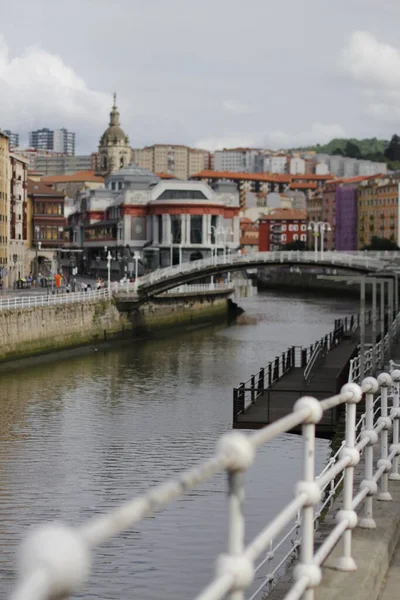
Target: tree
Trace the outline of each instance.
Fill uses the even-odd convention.
[[[350,141],[347,141],[347,142],[344,149],[344,154],[346,157],[355,158],[360,158],[362,155],[360,149],[358,145]]]
[[[335,149],[332,153],[332,155],[336,155],[343,156],[343,150],[339,147]]]
[[[281,248],[284,250],[294,250],[305,251],[307,248],[306,244],[304,241],[296,240],[297,241],[293,241],[286,244]]]
[[[398,135],[394,134],[392,137],[390,142],[384,153],[385,157],[390,161],[400,161],[400,138]]]
[[[363,249],[364,250],[385,251],[398,250],[399,248],[396,243],[392,240],[385,238],[381,238],[374,235],[371,240],[371,244],[365,246]]]

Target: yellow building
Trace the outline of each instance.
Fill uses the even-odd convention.
[[[9,155],[8,136],[4,133],[0,131],[0,279],[2,282],[3,287],[8,285],[8,268],[9,264],[8,257],[9,219],[9,180],[8,176],[9,162]]]
[[[192,148],[182,145],[157,144],[146,148],[132,150],[132,162],[151,172],[159,174],[164,173],[172,175],[177,178],[186,180],[195,174],[209,168],[210,155],[208,151]]]
[[[365,246],[370,244],[373,237],[385,238],[394,242],[398,245],[400,244],[399,233],[399,179],[394,177],[388,177],[386,178],[378,178],[366,181],[360,184],[358,190],[358,248],[361,249]]]

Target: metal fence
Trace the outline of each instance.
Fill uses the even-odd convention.
[[[71,303],[93,301],[109,298],[109,293],[107,289],[101,289],[82,292],[76,292],[41,295],[33,295],[6,297],[0,299],[0,310],[8,310],[30,308]]]
[[[383,373],[376,379],[367,377],[360,386],[354,383],[346,384],[339,394],[321,401],[308,397],[299,398],[292,412],[272,424],[249,435],[236,431],[225,434],[218,442],[215,454],[208,460],[104,515],[95,517],[79,527],[49,524],[31,532],[21,546],[19,553],[19,574],[12,600],[49,600],[68,597],[83,590],[90,573],[91,555],[98,546],[167,505],[182,494],[209,480],[218,473],[225,472],[227,476],[227,502],[228,534],[225,553],[217,557],[215,577],[197,596],[197,600],[243,600],[245,591],[252,585],[255,575],[268,561],[269,552],[274,540],[299,516],[301,535],[298,541],[299,563],[294,570],[294,582],[285,600],[296,600],[302,597],[312,600],[322,577],[321,566],[333,547],[341,540],[341,556],[337,564],[338,570],[351,571],[356,567],[351,548],[352,531],[357,525],[367,528],[376,527],[373,517],[373,498],[391,500],[388,488],[389,472],[398,478],[399,434],[399,391],[400,371],[395,370],[391,374]],[[303,446],[303,478],[297,482],[294,498],[269,522],[262,527],[257,536],[245,546],[244,487],[244,473],[252,465],[258,448],[297,426],[302,426]],[[346,432],[344,446],[319,476],[315,476],[315,430],[325,411],[346,404]],[[340,476],[343,480],[343,508],[338,514],[337,522],[318,550],[314,553],[315,520],[325,502],[324,491],[330,493]],[[358,491],[353,491],[354,468],[363,456],[365,477]],[[357,431],[356,406],[365,393],[365,414],[361,420],[361,431]],[[251,598],[261,594],[273,576],[269,573]],[[388,432],[393,423],[393,445],[389,447]],[[359,519],[356,512],[363,504],[365,514]],[[380,456],[375,469],[374,456],[378,452]],[[380,417],[374,421],[375,411]]]

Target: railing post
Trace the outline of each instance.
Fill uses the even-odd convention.
[[[255,375],[252,374],[251,377],[251,403],[253,404],[255,401]]]
[[[297,581],[304,577],[308,577],[309,583],[307,588],[303,596],[303,600],[314,600],[314,588],[319,585],[321,578],[321,571],[319,567],[314,564],[314,506],[320,502],[321,496],[321,492],[319,487],[315,480],[315,426],[320,420],[323,413],[319,401],[311,397],[302,397],[295,403],[294,411],[309,408],[309,415],[302,427],[303,455],[303,480],[298,483],[296,487],[296,495],[306,494],[307,498],[302,510],[301,534],[302,540],[300,551],[300,564],[294,568],[294,576]]]
[[[393,383],[393,406],[391,410],[391,416],[393,419],[393,432],[392,441],[393,443],[390,450],[397,448],[397,452],[393,460],[392,472],[389,476],[389,480],[400,480],[399,467],[399,452],[400,454],[399,435],[400,401],[399,397],[400,381],[400,370],[394,370],[390,373]]]
[[[265,386],[265,369],[263,368],[261,368],[259,372],[259,389],[262,390],[260,389],[264,390]]]
[[[219,451],[232,456],[232,462],[228,469],[228,536],[227,553],[219,556],[217,564],[217,574],[221,576],[226,573],[236,573],[236,583],[234,589],[226,596],[230,600],[243,600],[244,590],[252,581],[254,574],[253,564],[244,555],[245,520],[243,507],[244,501],[244,473],[253,462],[255,455],[255,450],[250,441],[245,435],[239,432],[234,432],[224,435],[218,445]]]
[[[237,399],[238,397],[238,401],[237,406],[238,410],[237,414],[242,413],[244,413],[245,407],[245,398],[244,383],[240,383],[240,384],[237,390],[238,394]]]
[[[384,421],[385,425],[384,428],[381,432],[381,457],[377,464],[379,468],[385,465],[385,470],[380,480],[380,490],[377,499],[381,501],[391,501],[392,497],[388,489],[388,474],[392,466],[390,461],[388,458],[388,431],[391,427],[391,420],[388,416],[388,405],[387,401],[388,391],[388,387],[393,383],[389,374],[387,373],[383,373],[378,376],[378,384],[380,385],[381,399],[381,415],[378,420],[378,424]]]
[[[268,386],[270,387],[272,383],[272,365],[271,361],[268,365]]]
[[[352,530],[357,526],[357,514],[352,508],[353,494],[354,468],[358,463],[360,459],[360,454],[358,450],[355,446],[356,428],[356,404],[362,399],[362,390],[360,386],[355,383],[347,383],[341,390],[342,394],[346,393],[351,394],[350,398],[346,401],[346,418],[345,445],[340,453],[340,459],[348,457],[349,461],[345,469],[344,474],[343,509],[338,512],[337,517],[338,523],[346,519],[348,524],[346,529],[343,534],[343,551],[341,556],[336,562],[336,566],[339,570],[346,571],[354,571],[358,568],[351,554],[352,538]]]
[[[364,503],[364,517],[359,520],[359,527],[367,529],[376,529],[376,523],[373,517],[373,496],[377,494],[377,485],[373,478],[374,445],[378,442],[378,437],[374,429],[374,393],[378,392],[379,386],[377,380],[371,376],[362,381],[362,388],[365,395],[365,427],[361,435],[361,439],[367,436],[369,441],[364,451],[364,479],[361,484],[361,487],[368,487],[369,491]]]
[[[238,390],[239,389],[235,388],[233,390],[233,423],[235,423],[237,419],[238,413]]]

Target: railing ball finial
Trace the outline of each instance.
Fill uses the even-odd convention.
[[[293,408],[294,412],[305,409],[309,409],[309,416],[305,418],[304,422],[311,424],[317,424],[321,420],[323,413],[320,403],[315,397],[305,396],[298,399],[295,404]]]
[[[61,524],[53,523],[33,530],[21,544],[18,557],[18,568],[20,580],[28,578],[38,570],[45,570],[47,579],[50,597],[62,597],[76,593],[87,579],[90,571],[90,551],[82,538],[76,531]]]
[[[384,387],[388,387],[392,385],[393,383],[391,376],[390,377],[389,373],[384,372],[379,375],[377,379],[378,381],[379,386]]]
[[[245,555],[234,556],[227,554],[220,554],[217,560],[216,569],[217,576],[221,577],[228,574],[232,576],[234,580],[233,589],[230,591],[240,591],[245,589],[253,583],[254,573],[254,566],[251,560]]]
[[[349,404],[356,404],[361,400],[363,392],[362,388],[358,384],[354,383],[346,383],[341,389],[341,394],[345,394],[349,396],[346,401]]]
[[[392,378],[393,382],[399,382],[400,380],[400,371],[399,369],[395,369],[390,372],[391,380]]]
[[[228,456],[230,460],[228,468],[232,471],[243,471],[249,468],[253,464],[255,457],[255,448],[248,436],[238,431],[233,431],[225,434],[221,437],[217,445],[217,452]]]
[[[377,392],[379,388],[379,384],[376,378],[372,377],[367,377],[362,381],[361,386],[363,392],[366,393],[371,393],[373,394]]]

